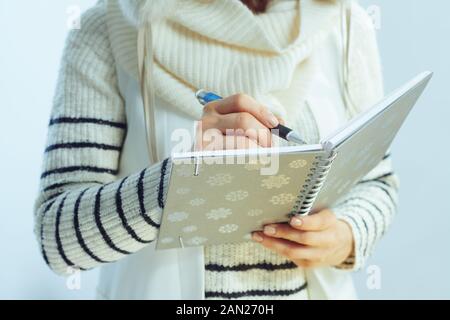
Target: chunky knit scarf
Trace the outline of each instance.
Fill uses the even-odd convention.
[[[296,119],[305,102],[298,98],[293,105],[282,105],[273,95],[278,91],[289,90],[294,85],[299,97],[308,93],[308,78],[314,74],[314,67],[318,62],[310,58],[312,53],[344,16],[342,11],[344,0],[273,0],[275,4],[288,5],[285,10],[276,10],[256,16],[240,0],[108,0],[114,15],[121,15],[127,22],[118,23],[116,17],[109,17],[115,20],[111,40],[116,56],[116,60],[140,80],[147,127],[148,146],[157,154],[155,147],[155,95],[159,96],[177,109],[197,120],[202,116],[202,108],[193,95],[198,89],[207,89],[225,96],[244,92],[254,97],[283,119]],[[297,68],[304,70],[304,78],[300,85],[291,81]],[[342,45],[343,52],[348,46]]]
[[[192,0],[188,1],[166,0],[120,0],[121,8],[138,28],[147,29],[143,40],[149,42],[150,31],[154,39],[148,48],[146,54],[153,57],[154,66],[150,81],[156,93],[176,107],[196,118],[200,118],[202,109],[194,97],[194,92],[201,88],[212,90],[226,96],[238,93],[246,93],[266,104],[281,116],[291,115],[299,106],[282,106],[271,96],[272,92],[288,89],[291,84],[292,75],[297,66],[307,62],[313,48],[319,44],[339,18],[340,8],[336,1],[305,0],[295,4],[294,10],[255,15],[239,0]],[[288,29],[295,24],[295,30]]]

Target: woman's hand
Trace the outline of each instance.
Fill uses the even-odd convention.
[[[289,224],[277,224],[265,226],[264,232],[255,232],[253,235],[253,240],[260,243],[265,247],[284,256],[295,263],[298,267],[311,268],[325,266],[337,266],[341,264],[352,254],[354,245],[352,232],[349,225],[345,222],[336,218],[335,214],[330,210],[326,209],[315,214],[303,217],[295,217],[290,220]]]
[[[278,126],[280,121],[268,108],[262,105],[250,96],[242,94],[237,94],[218,101],[208,103],[204,108],[203,116],[200,121],[197,133],[196,150],[215,150],[238,149],[246,149],[260,147],[272,147],[272,138],[270,130]]]

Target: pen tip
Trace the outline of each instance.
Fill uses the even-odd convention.
[[[288,141],[293,142],[299,144],[308,144],[295,132],[291,132],[288,137]]]

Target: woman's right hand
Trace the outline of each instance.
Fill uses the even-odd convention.
[[[238,94],[220,100],[209,103],[204,107],[203,115],[199,123],[197,133],[196,150],[208,150],[247,149],[261,147],[272,147],[272,135],[270,130],[278,126],[282,120],[277,118],[268,108],[262,105],[253,98],[244,94]]]

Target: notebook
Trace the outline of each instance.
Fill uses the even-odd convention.
[[[160,231],[156,248],[159,250],[251,241],[251,232],[262,229],[265,224],[287,222],[293,214],[307,215],[313,210],[331,207],[383,159],[396,135],[411,110],[426,87],[432,76],[432,72],[424,72],[323,140],[319,144],[293,146],[267,149],[196,152],[173,155],[171,173],[166,202],[163,212]]]

